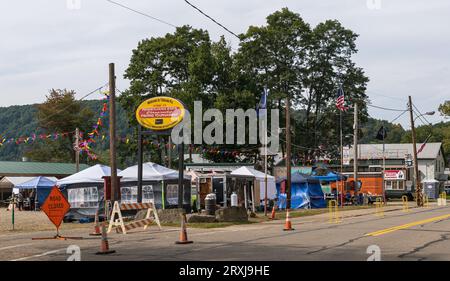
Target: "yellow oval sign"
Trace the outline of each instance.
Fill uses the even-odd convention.
[[[158,97],[151,98],[145,101],[137,108],[136,113],[136,117],[138,121],[142,126],[150,129],[159,131],[171,129],[183,120],[185,113],[185,109],[183,105],[179,100],[169,97],[162,96]]]

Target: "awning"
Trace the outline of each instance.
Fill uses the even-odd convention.
[[[178,179],[180,173],[176,170],[170,169],[152,162],[148,162],[143,164],[143,176],[142,174],[143,181],[152,181],[173,180]],[[138,181],[138,165],[136,165],[123,170],[117,175],[121,177],[121,181],[126,182],[131,182]],[[183,177],[186,179],[191,180],[191,176],[185,172]]]

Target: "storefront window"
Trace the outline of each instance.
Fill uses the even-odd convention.
[[[388,190],[404,190],[405,188],[405,181],[401,180],[399,181],[385,181],[385,189]]]

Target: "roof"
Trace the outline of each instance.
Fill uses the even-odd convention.
[[[64,178],[57,181],[57,185],[61,186],[62,185],[67,185],[81,183],[103,183],[104,181],[103,176],[111,176],[111,171],[110,167],[99,164],[90,167],[72,175]]]
[[[316,179],[308,175],[303,174],[299,173],[292,173],[291,178],[291,183],[311,183],[315,184],[320,183],[319,180]],[[287,178],[285,177],[281,177],[277,179],[277,183],[280,183],[287,180]]]
[[[33,189],[49,187],[53,187],[56,183],[57,179],[53,177],[54,178],[49,178],[40,176],[38,177],[33,178],[30,180],[16,185],[16,188],[23,189]]]
[[[35,162],[24,162],[4,161],[0,161],[0,176],[32,176],[30,177],[39,176],[49,176],[62,177],[70,175],[76,172],[76,165],[73,163],[57,163]],[[84,164],[80,164],[80,170],[83,170],[89,167],[88,165]]]
[[[385,157],[388,159],[404,159],[406,154],[413,154],[413,147],[412,143],[406,143],[404,144],[385,144]],[[383,159],[383,144],[358,144],[358,150],[359,159]],[[436,159],[438,156],[442,147],[442,143],[427,143],[424,148],[422,152],[418,153],[418,159]],[[352,148],[349,150],[350,158],[353,158],[354,151]],[[416,146],[418,151],[422,144],[422,143],[418,143]]]
[[[246,163],[185,163],[186,170],[190,170],[202,172],[230,172],[239,168],[243,166],[249,166],[253,168],[254,164]]]
[[[152,162],[148,162],[143,164],[143,172],[142,176],[144,181],[157,181],[178,179],[179,175],[178,171],[162,166]],[[138,181],[138,165],[136,165],[123,170],[117,175],[121,177],[121,181],[128,182]],[[185,173],[184,178],[190,180],[191,178],[190,174]]]
[[[0,180],[0,187],[3,188],[10,188],[22,183],[26,182],[33,179],[33,177],[5,177]]]
[[[250,177],[254,178],[258,180],[265,180],[265,174],[261,172],[254,169],[255,168],[249,167],[244,166],[242,167],[237,169],[233,171],[232,171],[230,175],[235,176],[243,176]],[[268,174],[267,175],[267,179],[274,181],[274,177]]]

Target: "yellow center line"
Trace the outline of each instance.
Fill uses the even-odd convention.
[[[364,236],[378,236],[400,230],[408,228],[415,226],[433,222],[436,221],[450,218],[450,213],[446,215],[440,216],[427,219],[410,223],[385,229],[369,233]]]

